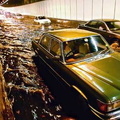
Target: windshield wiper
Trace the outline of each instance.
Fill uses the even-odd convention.
[[[103,54],[106,54],[110,52],[110,49],[106,49],[108,50]]]
[[[101,50],[97,55],[99,55],[106,51],[108,49],[103,49],[105,50]]]
[[[105,54],[107,54],[110,50],[108,47],[107,48],[101,51],[97,54],[97,56],[104,53]]]

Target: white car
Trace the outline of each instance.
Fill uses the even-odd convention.
[[[36,16],[34,20],[34,22],[42,24],[50,24],[51,22],[52,21],[44,16]]]

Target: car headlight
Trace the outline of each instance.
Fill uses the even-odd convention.
[[[118,108],[120,108],[120,100],[118,101],[116,101],[112,103],[105,103],[99,100],[97,100],[98,106],[100,110],[104,112],[108,112],[114,110]]]

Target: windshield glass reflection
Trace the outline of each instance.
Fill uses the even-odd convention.
[[[63,43],[63,51],[65,59],[66,62],[68,63],[75,62],[85,59],[95,56],[99,54],[102,54],[109,50],[109,48],[108,48],[106,43],[104,41],[100,36],[90,36],[92,37],[81,38],[69,41]]]
[[[118,21],[112,21],[110,22],[106,22],[106,23],[108,26],[110,30],[116,30],[120,29],[120,22]]]

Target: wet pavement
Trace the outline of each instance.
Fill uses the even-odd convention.
[[[37,39],[38,37],[41,33],[41,27],[39,24],[35,24],[31,18],[30,17],[26,17],[22,20],[12,19],[11,18],[0,22],[0,60],[3,68],[2,72],[6,83],[5,88],[9,102],[10,102],[10,107],[13,111],[7,110],[6,109],[7,115],[4,115],[4,120],[14,120],[12,119],[19,120],[75,120],[75,118],[73,118],[67,115],[63,110],[61,106],[56,100],[49,89],[40,73],[40,72],[37,67],[34,58],[35,58],[35,54],[31,46],[31,42],[33,39]]]

